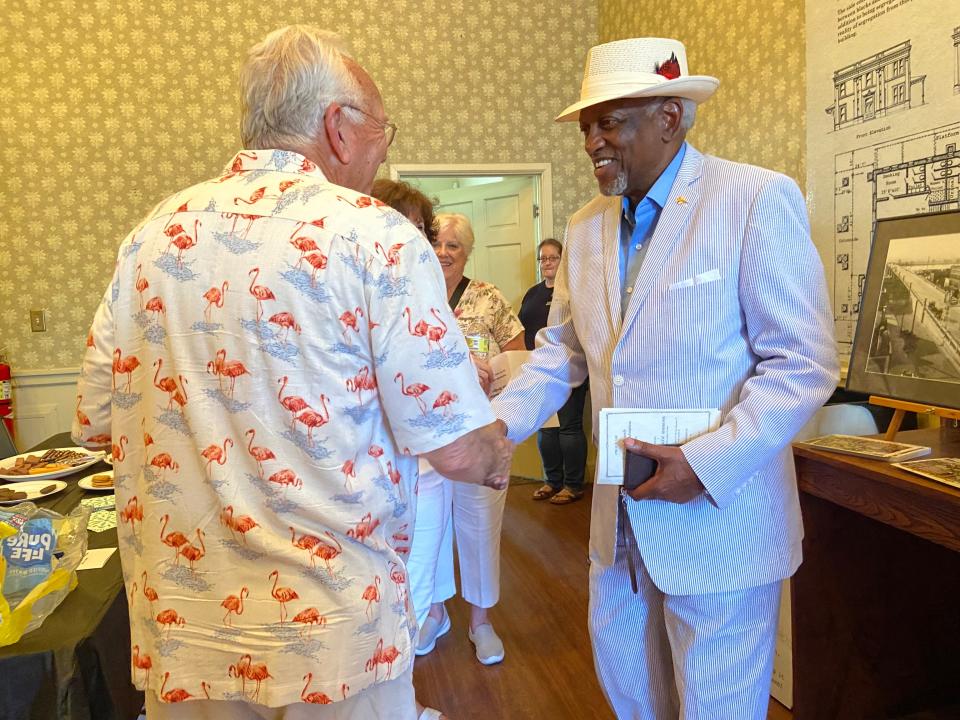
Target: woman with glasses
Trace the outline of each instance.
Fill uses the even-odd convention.
[[[582,423],[584,404],[588,388],[588,380],[573,390],[568,400],[558,413],[559,427],[543,428],[538,432],[538,445],[544,469],[545,483],[533,493],[533,500],[550,500],[551,504],[562,505],[574,502],[582,497],[587,449]],[[524,327],[525,346],[529,350],[533,350],[536,335],[547,323],[553,292],[554,281],[559,267],[562,251],[561,242],[551,238],[543,241],[538,247],[540,269],[543,281],[528,290],[522,301],[519,317]]]

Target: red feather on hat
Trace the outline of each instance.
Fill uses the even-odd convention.
[[[679,63],[676,57],[675,53],[671,53],[671,58],[661,64],[655,64],[655,73],[660,75],[670,80],[679,78],[681,73]]]

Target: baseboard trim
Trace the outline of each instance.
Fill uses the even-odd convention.
[[[64,368],[35,369],[12,372],[12,384],[14,388],[24,388],[55,385],[75,384],[80,372],[80,367],[68,367]]]

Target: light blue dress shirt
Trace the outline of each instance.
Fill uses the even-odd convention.
[[[638,204],[635,210],[631,213],[629,200],[625,195],[622,199],[622,211],[620,227],[620,243],[619,262],[621,286],[621,316],[624,315],[647,248],[647,241],[652,235],[661,212],[665,205],[683,160],[688,144],[684,142],[670,163],[655,182],[646,195]]]

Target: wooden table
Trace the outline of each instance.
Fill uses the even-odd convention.
[[[960,490],[903,471],[884,463],[794,446],[805,530],[804,561],[792,583],[794,670],[794,720],[829,718],[960,718]],[[933,456],[960,456],[960,429],[944,428],[901,432],[897,441],[932,446]]]

